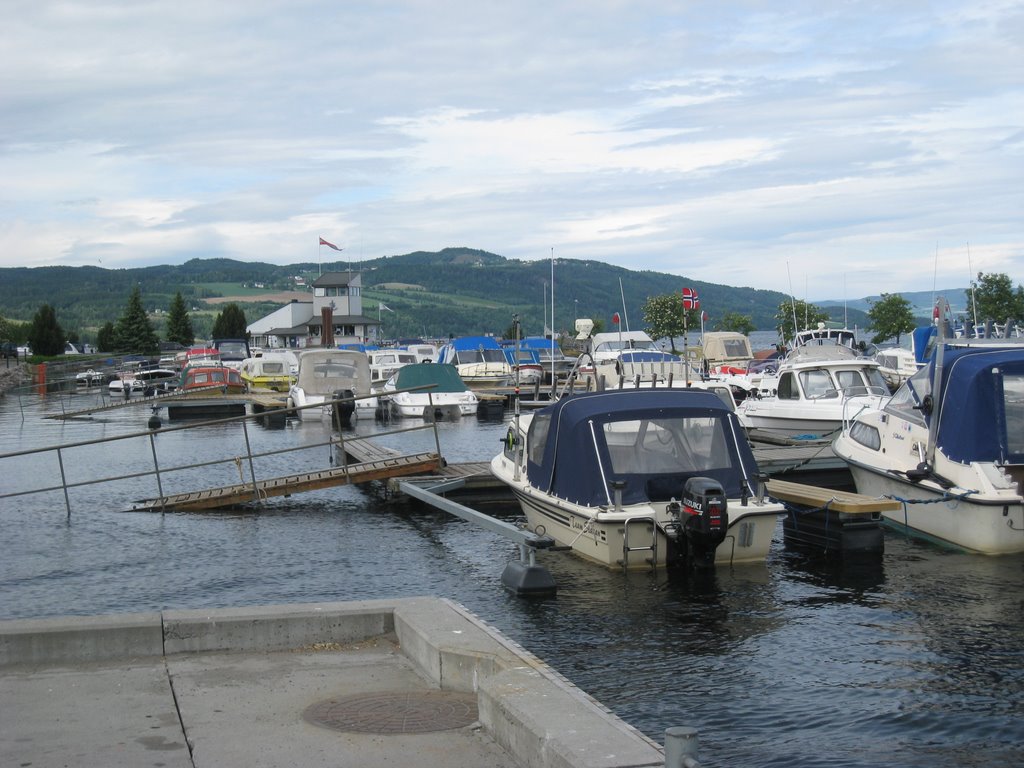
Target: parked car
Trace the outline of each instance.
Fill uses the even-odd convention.
[[[18,357],[18,346],[13,342],[3,342],[0,346],[0,357],[5,358]]]

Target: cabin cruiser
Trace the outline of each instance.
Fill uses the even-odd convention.
[[[519,416],[510,426],[502,451],[491,460],[491,474],[508,485],[521,505],[531,531],[547,535],[582,558],[612,568],[648,568],[667,564],[700,568],[765,560],[778,517],[785,508],[767,500],[749,444],[734,414],[715,394],[700,390],[680,388],[631,388],[567,395],[531,414]]]
[[[440,349],[437,362],[451,364],[456,367],[461,378],[473,389],[511,385],[513,379],[512,370],[500,346],[492,336],[472,336],[452,339]]]
[[[449,364],[415,364],[401,367],[386,383],[381,391],[382,397],[387,403],[391,414],[402,417],[417,417],[431,419],[476,415],[478,407],[478,396],[463,382],[454,366]]]
[[[890,390],[894,392],[909,378],[916,373],[919,367],[916,362],[914,352],[908,349],[897,347],[878,349],[873,357],[879,364],[879,371]]]
[[[849,347],[832,345],[811,345],[798,347],[789,353],[774,376],[763,376],[757,396],[744,399],[737,407],[737,413],[744,427],[763,431],[786,437],[823,437],[838,432],[844,422],[864,409],[881,407],[891,394],[877,369],[879,365],[876,361],[856,355]]]
[[[257,357],[248,358],[242,362],[239,372],[249,391],[266,390],[278,392],[287,392],[294,380],[288,359],[282,355],[267,352]]]
[[[371,386],[375,389],[382,387],[401,367],[418,363],[416,354],[410,351],[389,348],[371,350],[367,352],[371,375]]]
[[[514,381],[520,385],[532,386],[544,380],[544,369],[537,350],[522,347],[518,349],[513,345],[504,344],[502,348],[506,358],[512,368]]]
[[[847,462],[859,493],[894,498],[904,502],[900,511],[882,513],[887,524],[931,541],[971,552],[993,555],[1024,552],[1024,341],[969,340],[939,342],[930,361],[902,385],[883,408],[863,411],[849,422],[832,444],[834,453]]]
[[[319,404],[324,408],[310,408],[296,412],[301,420],[315,420],[326,414],[338,419],[343,423],[348,423],[352,417],[373,416],[378,399],[366,396],[371,394],[371,378],[367,354],[356,350],[319,348],[305,350],[299,355],[297,380],[289,388],[288,408],[299,408]],[[355,400],[346,400],[334,406],[331,402],[340,398],[360,398]]]

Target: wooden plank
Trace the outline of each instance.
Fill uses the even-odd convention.
[[[840,491],[771,478],[766,484],[768,495],[776,499],[790,502],[813,508],[825,507],[827,505],[830,510],[856,514],[898,510],[902,507],[900,502],[890,499],[882,499],[851,492]]]
[[[284,496],[348,484],[362,483],[392,477],[435,471],[442,461],[436,453],[423,453],[403,456],[392,456],[385,460],[353,464],[347,466],[280,477],[248,483],[237,484],[141,501],[132,509],[139,510],[201,510],[218,508],[254,502],[257,494],[260,499],[275,496]]]

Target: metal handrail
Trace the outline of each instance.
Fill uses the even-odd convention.
[[[236,462],[243,459],[249,464],[249,481],[255,488],[257,481],[254,459],[337,445],[334,436],[330,434],[326,441],[263,452],[253,453],[248,436],[247,421],[267,416],[268,412],[264,412],[191,422],[184,424],[50,446],[39,447],[0,454],[0,460],[51,453],[55,453],[61,468],[61,484],[0,494],[0,500],[58,491],[63,491],[68,520],[72,513],[69,489],[152,476],[156,479],[159,497],[163,499],[162,476],[169,473]],[[157,455],[155,439],[158,435],[230,423],[242,422],[246,455],[166,467],[160,467]],[[63,452],[69,449],[106,444],[149,437],[154,469],[113,476],[72,482],[67,481],[63,468]],[[327,399],[323,402],[306,406],[281,407],[280,412],[286,417],[298,411],[381,396],[378,394]],[[440,449],[436,420],[425,424],[380,432],[373,437],[383,437],[428,429],[434,429],[434,441],[440,456]],[[394,392],[430,390],[434,385],[424,385]],[[349,464],[346,452],[341,449],[341,465],[346,471]],[[338,445],[344,449],[344,435],[339,431]],[[370,439],[367,437],[348,438],[355,441]]]

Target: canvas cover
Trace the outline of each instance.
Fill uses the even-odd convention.
[[[367,354],[351,350],[305,350],[300,357],[297,384],[301,388],[308,394],[327,396],[340,389],[348,389],[358,394],[368,394],[371,378]]]
[[[419,363],[404,366],[397,371],[395,378],[395,389],[405,389],[424,386],[433,386],[432,392],[459,393],[465,392],[468,388],[453,365],[441,363]]]
[[[944,351],[942,374],[942,394],[936,443],[940,450],[952,460],[963,463],[976,462],[1024,463],[1024,345],[1016,348],[950,347]],[[934,380],[935,358],[928,363],[929,377]]]
[[[658,389],[654,388],[593,392],[564,397],[534,414],[527,439],[527,474],[530,484],[542,491],[587,506],[607,505],[613,496],[611,482],[623,482],[622,497],[623,504],[678,499],[687,478],[697,476],[710,477],[721,483],[729,498],[739,497],[745,477],[749,489],[757,467],[742,429],[725,404],[714,393],[693,389]],[[631,434],[638,424],[642,434]],[[655,450],[649,459],[645,457],[652,446]]]

